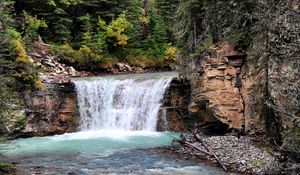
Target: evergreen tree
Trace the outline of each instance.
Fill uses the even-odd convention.
[[[93,33],[93,27],[91,23],[91,16],[89,14],[85,14],[87,15],[81,16],[78,18],[81,24],[80,25],[80,30],[81,32],[79,36],[79,41],[80,45],[84,45],[89,46],[91,44]]]
[[[195,52],[196,50],[197,41],[198,35],[200,35],[203,31],[203,29],[198,27],[202,25],[202,22],[203,16],[205,12],[203,8],[204,6],[204,0],[181,0],[179,5],[177,9],[176,16],[177,21],[176,26],[176,35],[178,42],[179,46],[184,48],[190,52]]]

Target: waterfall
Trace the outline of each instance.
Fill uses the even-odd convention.
[[[163,96],[173,77],[175,76],[174,73],[158,73],[156,74],[142,74],[132,75],[110,76],[74,79],[73,81],[76,87],[80,116],[80,130],[114,129],[138,131],[155,131],[157,123],[159,110]]]

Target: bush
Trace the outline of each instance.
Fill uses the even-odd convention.
[[[296,152],[300,153],[300,121],[299,123],[294,125],[294,127],[289,130],[284,134],[283,141],[283,145],[282,147],[286,150],[294,152]]]
[[[130,65],[139,67],[144,68],[146,68],[154,66],[154,62],[145,55],[138,55],[134,56],[132,55],[128,57],[127,60],[127,61]]]
[[[9,45],[10,52],[13,53],[11,57],[11,58],[14,62],[15,68],[16,74],[15,72],[15,77],[19,80],[27,84],[34,85],[35,81],[36,81],[40,78],[37,75],[36,69],[34,65],[30,62],[27,54],[25,49],[25,45],[23,41],[19,32],[18,32],[13,28],[8,28],[5,32],[6,37],[10,40]]]
[[[41,89],[45,86],[44,85],[41,81],[42,80],[36,80],[34,83],[34,87],[37,89]]]
[[[116,59],[114,57],[103,54],[104,55],[100,55],[100,53],[95,51],[89,47],[85,45],[82,45],[79,50],[77,50],[73,49],[70,45],[66,43],[66,44],[59,46],[55,46],[51,49],[55,52],[57,56],[59,61],[75,67],[79,70],[96,70],[103,69],[112,68],[114,64]]]
[[[26,125],[27,119],[24,117],[17,117],[15,123],[14,122],[14,127],[12,128],[18,129],[22,128]]]
[[[196,54],[201,55],[203,52],[213,48],[214,46],[215,48],[214,42],[213,44],[213,40],[211,36],[206,36],[203,42],[199,44],[196,45]]]
[[[0,174],[5,174],[14,173],[16,171],[16,167],[10,164],[4,163],[0,163]]]
[[[62,45],[53,45],[52,50],[56,53],[58,60],[59,61],[69,64],[71,64],[75,62],[77,52],[67,43],[66,43]]]
[[[124,32],[129,29],[132,29],[133,25],[126,19],[126,15],[124,13],[120,15],[119,16],[116,20],[113,20],[106,28],[106,32],[107,36],[114,39],[115,41],[114,46],[123,46],[127,45],[127,42],[129,38]]]
[[[29,15],[27,12],[23,11],[23,14],[25,18],[25,26],[24,33],[26,42],[27,40],[28,45],[31,45],[32,41],[33,41],[37,38],[38,34],[38,30],[41,28],[46,28],[48,27],[44,19],[40,20],[39,18],[38,20],[36,15],[34,16]]]
[[[172,47],[168,47],[165,51],[165,53],[164,60],[168,62],[174,62],[178,56],[179,52],[178,54],[178,49],[176,47],[170,46]]]

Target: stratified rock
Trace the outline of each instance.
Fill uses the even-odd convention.
[[[79,113],[77,103],[77,99],[74,85],[68,78],[55,76],[56,77],[45,77],[50,80],[44,80],[44,89],[34,92],[27,92],[25,95],[25,101],[28,108],[27,117],[27,125],[20,133],[16,133],[18,137],[45,136],[47,135],[62,134],[66,132],[77,131]]]
[[[239,73],[241,69],[246,55],[235,51],[233,45],[225,44],[215,49],[211,52],[217,54],[206,55],[198,67],[199,73],[201,69],[201,75],[198,74],[199,77],[189,75],[187,76],[191,82],[192,87],[191,104],[189,108],[190,115],[208,123],[213,123],[217,120],[225,124],[230,128],[242,129],[244,126],[244,103],[241,91],[241,80]]]
[[[159,114],[158,127],[157,125],[158,130],[184,131],[188,129],[188,128],[192,128],[194,124],[192,119],[190,121],[189,115],[188,108],[190,100],[191,88],[189,81],[182,79],[180,79],[174,78],[171,83],[164,96],[164,100]],[[165,119],[162,117],[166,117]]]

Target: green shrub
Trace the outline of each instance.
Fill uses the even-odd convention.
[[[17,168],[13,165],[5,163],[1,163],[0,161],[0,174],[9,174],[15,172]]]
[[[25,45],[21,37],[20,33],[15,30],[17,29],[12,28],[8,28],[5,32],[5,36],[9,39],[9,48],[11,53],[13,53],[11,57],[11,58],[14,62],[15,68],[14,66],[15,72],[15,76],[18,80],[30,85],[34,87],[34,84],[39,78],[37,74],[35,66],[30,62],[27,54],[25,49]]]
[[[291,152],[296,152],[300,153],[300,121],[299,123],[294,125],[294,127],[287,131],[286,132],[283,137],[283,145],[282,147],[286,150],[293,151]]]
[[[36,17],[38,16],[32,16],[25,11],[23,11],[23,14],[25,18],[25,27],[24,31],[25,39],[28,44],[26,45],[31,45],[32,43],[32,41],[36,40],[36,39],[38,35],[38,30],[41,28],[46,28],[48,27],[45,21],[46,20],[41,19],[41,20]]]
[[[17,117],[15,123],[14,122],[14,127],[12,127],[16,129],[23,128],[26,124],[27,120],[26,117]]]
[[[196,45],[196,54],[197,54],[201,55],[203,52],[213,48],[214,46],[215,48],[214,42],[213,44],[213,40],[211,36],[207,36],[202,43]]]
[[[99,69],[112,68],[115,63],[116,59],[114,57],[104,54],[103,55],[100,53],[95,51],[89,47],[85,45],[82,45],[79,50],[77,50],[73,49],[70,45],[66,43],[66,44],[59,46],[55,46],[51,49],[55,52],[57,56],[59,61],[73,66],[80,70],[95,70]]]
[[[116,20],[113,20],[106,28],[106,33],[109,38],[113,38],[115,40],[113,44],[115,45],[113,46],[123,46],[127,45],[127,44],[129,37],[125,34],[126,30],[131,29],[132,29],[133,26],[132,25],[126,18],[126,16],[124,13],[120,15],[119,16]]]

